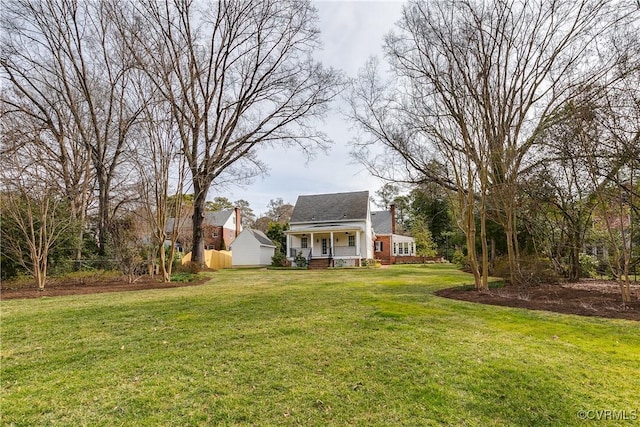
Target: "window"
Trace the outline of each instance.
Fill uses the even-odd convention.
[[[394,241],[394,255],[399,255],[397,256],[405,255],[409,255],[411,250],[412,251],[414,250],[413,249],[409,242],[405,242],[395,243]]]
[[[355,247],[355,236],[351,235],[349,235],[348,238],[348,246],[351,247]]]
[[[219,232],[218,228],[215,228],[212,232],[212,237],[216,238],[219,237]]]
[[[381,241],[375,241],[375,251],[378,252],[382,252],[383,250],[383,242]]]
[[[304,248],[308,248],[308,238],[306,237],[302,237],[301,240],[301,248],[306,249]]]

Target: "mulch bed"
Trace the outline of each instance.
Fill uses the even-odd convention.
[[[143,276],[132,283],[128,283],[126,279],[122,277],[104,278],[97,278],[93,280],[80,281],[76,280],[69,280],[63,281],[52,279],[41,292],[34,284],[26,284],[15,285],[10,282],[2,284],[0,291],[0,299],[5,300],[14,299],[34,298],[86,294],[129,291],[183,287],[186,286],[196,286],[205,283],[208,279],[204,278],[196,281],[188,282],[176,282],[164,283],[157,278],[147,276]]]
[[[501,288],[491,289],[487,292],[481,292],[471,289],[459,287],[440,290],[435,293],[439,296],[454,299],[486,304],[549,311],[568,314],[633,320],[640,321],[640,282],[631,285],[632,302],[623,306],[618,284],[610,281],[594,280],[584,280],[577,283],[567,283],[559,285],[546,285],[526,287],[506,286]]]

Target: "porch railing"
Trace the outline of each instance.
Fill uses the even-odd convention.
[[[293,247],[289,248],[289,257],[294,258],[300,253],[306,258],[311,258],[313,254],[313,256],[320,258],[330,257],[337,256],[335,257],[357,256],[356,247],[344,246],[339,246],[332,248],[328,247],[325,254],[320,251],[312,254],[312,248],[307,248]]]
[[[353,256],[357,255],[356,248],[357,247],[351,246],[336,246],[338,247],[334,247],[334,252],[336,257],[349,256]]]

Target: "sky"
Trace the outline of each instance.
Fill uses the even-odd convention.
[[[326,154],[320,152],[309,162],[299,151],[276,148],[262,151],[260,156],[270,169],[269,175],[263,178],[259,177],[250,184],[242,187],[234,186],[222,189],[212,188],[209,193],[209,200],[219,195],[232,201],[243,199],[248,201],[255,214],[259,217],[268,210],[267,206],[270,200],[282,198],[284,202],[294,204],[299,195],[320,194],[368,190],[371,197],[384,183],[367,172],[362,165],[353,162],[350,156],[349,142],[357,133],[338,110],[342,102],[335,101],[324,121],[318,124],[318,128],[327,134],[333,141],[333,145]],[[313,2],[318,11],[323,50],[315,53],[325,66],[341,69],[347,77],[355,77],[370,56],[382,57],[382,46],[384,37],[394,26],[400,17],[403,2],[399,0],[375,1],[334,1],[322,0]]]

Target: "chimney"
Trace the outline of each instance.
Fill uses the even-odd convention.
[[[240,234],[241,228],[241,211],[239,207],[235,207],[235,237],[236,237]]]
[[[395,204],[391,204],[390,206],[391,218],[391,230],[392,234],[395,234],[396,230],[396,217]]]

